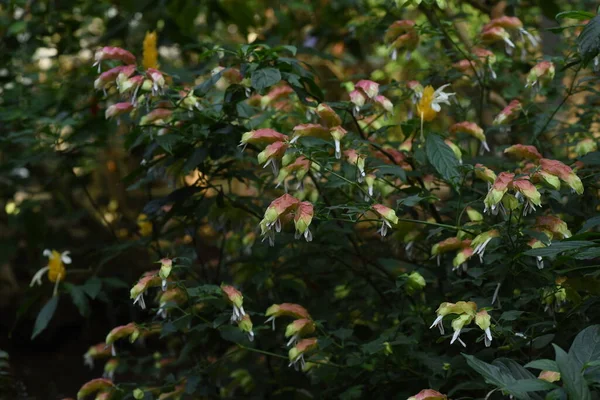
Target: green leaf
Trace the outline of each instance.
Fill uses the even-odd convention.
[[[582,227],[577,233],[582,233],[586,231],[599,225],[600,225],[600,216],[595,216],[585,221],[585,222]]]
[[[358,399],[362,398],[364,385],[357,385],[349,388],[339,396],[340,400],[349,400]]]
[[[74,303],[78,309],[80,314],[85,317],[89,314],[89,302],[87,298],[86,293],[81,286],[73,285],[69,283],[65,283],[66,287],[70,294]]]
[[[36,319],[34,326],[33,332],[31,338],[32,340],[42,332],[46,328],[53,316],[56,310],[58,303],[59,296],[53,296],[44,306],[40,311]]]
[[[594,361],[600,360],[600,325],[593,325],[584,329],[577,335],[570,348],[568,354],[574,358],[577,362],[577,368],[582,369],[584,365]]]
[[[588,20],[592,18],[594,18],[595,14],[589,12],[583,11],[565,11],[559,13],[555,16],[556,20],[567,19],[565,18],[580,20]]]
[[[600,152],[596,151],[587,154],[580,158],[579,161],[583,162],[586,166],[596,166],[600,165]]]
[[[459,162],[450,147],[445,143],[443,138],[436,134],[431,133],[427,135],[425,144],[427,157],[430,163],[443,178],[451,183],[455,186],[460,175],[458,170]]]
[[[376,167],[377,170],[376,175],[378,176],[387,175],[391,175],[395,176],[399,178],[403,181],[407,181],[406,171],[403,170],[400,166],[394,165],[383,165]]]
[[[251,83],[254,88],[259,91],[276,84],[282,79],[281,74],[279,70],[274,68],[263,68],[253,72],[251,76]]]
[[[170,133],[164,135],[156,136],[156,143],[160,146],[167,152],[171,154],[172,154],[172,151],[173,147],[183,138],[179,135],[171,133]]]
[[[550,390],[558,387],[553,384],[543,380],[537,379],[522,379],[506,385],[506,390],[513,392],[530,392]]]
[[[597,56],[600,50],[600,16],[594,16],[586,25],[577,39],[578,47],[579,52],[584,64],[585,65],[591,61],[595,56]]]
[[[91,278],[87,280],[83,286],[81,287],[85,292],[91,299],[95,299],[100,292],[101,290],[102,282],[99,278],[95,277],[91,277]]]
[[[555,361],[548,359],[538,359],[540,360],[535,360],[525,365],[525,368],[531,368],[535,369],[551,371],[558,372],[558,367]]]
[[[569,250],[573,250],[591,246],[595,245],[595,243],[590,241],[565,241],[561,242],[554,242],[549,246],[544,248],[532,249],[524,252],[525,255],[534,256],[548,257],[552,257]]]
[[[578,362],[574,355],[569,355],[557,345],[553,344],[556,354],[556,362],[558,366],[564,386],[568,394],[569,399],[586,400],[591,400],[591,394],[580,369],[577,364]]]

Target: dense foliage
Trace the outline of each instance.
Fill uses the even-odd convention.
[[[600,24],[593,2],[446,0],[349,0],[269,2],[260,0],[43,2],[21,0],[0,6],[0,141],[2,210],[0,241],[1,319],[0,388],[11,399],[30,391],[40,398],[116,399],[293,398],[504,399],[595,399],[600,393],[600,272],[597,261],[600,257],[600,121],[597,115]],[[57,360],[41,378],[21,378],[17,364],[29,364],[23,348],[67,354],[67,341],[78,355]],[[50,385],[57,369],[79,369],[91,367],[79,380]]]

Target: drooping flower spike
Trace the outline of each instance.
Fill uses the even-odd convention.
[[[491,318],[486,310],[481,310],[476,314],[475,318],[475,322],[478,327],[484,331],[484,338],[485,346],[488,347],[490,346],[493,339],[490,328],[491,324]]]
[[[521,41],[526,36],[530,42],[534,47],[538,45],[537,39],[531,34],[525,30],[522,22],[519,18],[512,16],[504,16],[493,19],[483,27],[483,30],[486,30],[494,28],[501,28],[513,32],[517,32]]]
[[[573,192],[577,193],[579,195],[583,194],[584,188],[580,178],[576,174],[570,167],[561,162],[557,160],[552,160],[543,158],[539,160],[542,171],[558,177],[571,188]]]
[[[241,141],[239,145],[245,149],[247,144],[258,145],[262,146],[272,144],[276,142],[285,142],[288,138],[287,136],[274,130],[269,128],[253,130],[243,134]]]
[[[482,180],[488,182],[488,185],[491,185],[497,178],[496,174],[490,169],[481,164],[476,164],[474,170],[475,175],[477,178]]]
[[[366,175],[365,168],[365,163],[366,157],[360,154],[354,149],[349,149],[343,152],[346,157],[348,162],[352,165],[357,166],[357,180],[360,184]]]
[[[382,223],[381,227],[378,231],[382,237],[386,236],[388,228],[392,228],[392,225],[398,224],[398,218],[394,210],[384,205],[380,204],[375,204],[371,206],[371,209],[377,213],[381,218]]]
[[[542,158],[541,154],[535,146],[529,145],[516,144],[505,149],[503,153],[513,156],[517,158],[536,161]]]
[[[231,319],[231,322],[234,323],[241,321],[245,314],[246,314],[243,308],[243,296],[241,292],[236,289],[233,286],[221,284],[221,288],[222,292],[233,308]]]
[[[298,180],[298,189],[301,189],[303,186],[303,179],[310,170],[312,166],[312,162],[305,157],[304,156],[300,156],[293,162],[287,165],[280,169],[277,179],[277,187],[279,187],[283,182],[286,193],[288,192],[287,179],[290,175],[294,174],[296,179]]]
[[[407,400],[447,400],[447,396],[439,392],[432,389],[424,389],[417,394],[408,398]]]
[[[312,221],[314,211],[312,203],[306,201],[299,203],[295,212],[294,220],[296,231],[295,238],[297,239],[303,236],[307,242],[312,241],[312,234],[310,231],[309,227]]]
[[[534,66],[530,71],[527,77],[527,81],[525,87],[530,87],[537,90],[547,84],[554,79],[555,73],[555,67],[553,63],[549,61],[542,61]]]
[[[72,261],[69,255],[71,251],[67,251],[60,253],[55,250],[44,249],[43,255],[49,258],[48,265],[37,271],[30,282],[30,287],[37,285],[42,286],[42,277],[47,271],[47,277],[50,282],[55,283],[53,294],[54,296],[57,294],[60,281],[65,279],[66,275],[66,271],[65,264],[71,264]]]
[[[165,108],[157,108],[140,118],[139,126],[156,125],[164,125],[170,122],[173,112],[173,110]]]
[[[114,391],[114,385],[112,381],[108,379],[102,378],[97,378],[89,381],[84,384],[79,390],[77,394],[77,400],[83,400],[88,396],[100,392],[99,394],[110,392]]]
[[[289,146],[288,142],[278,141],[267,146],[263,151],[258,154],[257,159],[259,164],[264,164],[262,168],[265,168],[270,165],[271,165],[274,176],[277,176],[279,172],[279,167],[280,161],[283,157]]]
[[[140,328],[135,323],[131,322],[131,323],[113,328],[107,335],[105,341],[107,347],[111,346],[111,353],[114,357],[116,355],[116,351],[114,345],[116,341],[125,337],[129,337],[130,344],[131,343],[135,342],[141,333]]]
[[[161,277],[157,273],[160,271],[151,271],[144,273],[137,283],[134,285],[130,291],[130,298],[134,300],[133,304],[139,303],[140,307],[143,309],[147,308],[144,299],[144,295],[149,288],[153,287],[157,287],[162,285]]]
[[[572,236],[572,234],[567,225],[562,219],[556,216],[549,215],[545,216],[537,216],[536,221],[535,227],[544,230],[546,230],[552,233],[552,238],[557,237],[560,239],[566,239]]]
[[[485,150],[489,152],[490,150],[488,145],[486,139],[483,129],[475,123],[467,121],[456,123],[449,128],[449,132],[454,134],[459,133],[464,133],[469,135],[479,140]]]
[[[495,118],[493,121],[493,125],[496,126],[506,124],[508,124],[513,121],[519,116],[519,112],[523,110],[521,103],[517,100],[512,100]]]
[[[484,213],[490,212],[494,215],[496,215],[501,206],[501,201],[505,194],[508,190],[509,184],[513,181],[515,174],[506,172],[501,172],[497,177],[494,182],[484,200],[485,210],[484,208]]]
[[[96,52],[94,58],[94,66],[98,65],[98,72],[102,71],[101,70],[101,62],[105,60],[113,60],[120,61],[126,64],[135,64],[136,60],[134,55],[128,51],[118,47],[112,47],[106,46],[97,51]]]
[[[157,34],[154,30],[153,32],[148,31],[145,35],[143,42],[143,55],[142,66],[146,69],[153,68],[155,69],[159,67],[158,60],[157,39]]]
[[[294,346],[302,336],[310,335],[315,332],[316,327],[314,322],[310,319],[302,318],[303,319],[298,319],[289,324],[286,328],[285,335],[286,338],[290,338],[286,346]]]
[[[281,218],[295,211],[300,201],[287,193],[282,196],[272,201],[268,208],[265,211],[264,216],[260,223],[261,231],[261,235],[269,239],[270,246],[274,246],[274,236],[275,232],[280,232],[282,228],[282,223]]]
[[[388,27],[384,37],[384,41],[389,44],[392,51],[391,56],[392,60],[396,60],[398,51],[403,49],[407,51],[406,57],[409,59],[412,51],[418,46],[419,41],[419,37],[415,27],[415,22],[411,20],[398,20]]]
[[[328,105],[324,103],[320,103],[317,108],[316,112],[322,120],[327,127],[331,128],[342,125],[342,121],[338,114]]]
[[[83,356],[84,360],[84,364],[90,368],[94,368],[94,360],[102,358],[107,358],[111,355],[110,351],[105,343],[101,342],[93,346],[91,346]]]
[[[462,241],[461,248],[457,251],[456,255],[453,260],[453,271],[458,269],[459,273],[467,270],[467,261],[475,254],[474,250],[471,245],[472,241],[468,239]]]
[[[312,320],[311,316],[306,309],[302,306],[297,304],[291,303],[284,303],[280,304],[274,304],[267,309],[265,315],[268,319],[264,323],[272,322],[272,327],[275,331],[275,319],[279,317],[288,316],[297,319],[305,319]]]
[[[106,109],[105,114],[105,118],[108,119],[130,113],[135,107],[134,103],[128,102],[121,102],[110,106]]]
[[[503,28],[498,26],[494,26],[486,29],[481,32],[480,37],[483,43],[492,44],[500,41],[505,43],[505,49],[508,54],[512,54],[512,51],[515,47],[514,43],[510,40],[510,36],[508,32]]]
[[[437,257],[437,265],[440,266],[441,256],[444,253],[460,249],[464,247],[463,240],[457,237],[451,237],[437,243],[432,246],[431,253],[432,257]]]
[[[473,249],[474,254],[478,255],[481,263],[483,263],[483,257],[487,246],[492,239],[500,236],[499,230],[494,229],[482,233],[478,235],[472,240],[471,245]]]
[[[317,338],[307,338],[299,341],[294,347],[289,350],[288,355],[290,363],[289,366],[294,366],[297,370],[299,364],[303,369],[305,366],[305,362],[304,358],[305,354],[317,348],[318,344]]]

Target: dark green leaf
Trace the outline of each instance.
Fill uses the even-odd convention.
[[[53,296],[44,306],[39,313],[36,319],[31,339],[33,339],[41,333],[46,328],[53,316],[56,310],[58,303],[59,296]]]
[[[274,85],[278,83],[281,79],[281,74],[279,70],[274,68],[263,68],[253,72],[251,76],[251,83],[254,88],[259,91]]]
[[[567,18],[571,19],[582,20],[588,20],[596,16],[592,13],[584,11],[565,11],[557,14],[555,18],[558,20]]]
[[[600,360],[600,325],[594,325],[586,328],[577,335],[570,348],[568,354],[574,358],[577,362],[577,368],[581,369],[586,364],[595,361]]]
[[[511,392],[530,392],[550,390],[556,388],[556,385],[543,380],[537,379],[522,379],[506,385],[506,389]]]
[[[589,241],[564,241],[562,242],[554,242],[549,246],[544,248],[532,249],[523,253],[526,255],[533,256],[550,257],[555,256],[563,252],[570,250],[580,249],[586,247],[592,246],[596,243]]]
[[[548,359],[538,359],[540,360],[535,360],[525,365],[525,368],[532,368],[536,369],[543,370],[558,372],[558,367],[555,361]]]
[[[579,159],[579,161],[583,162],[586,166],[596,166],[600,165],[600,152],[596,151],[597,152],[592,152],[587,154]]]
[[[379,176],[386,175],[391,175],[395,176],[399,178],[403,181],[406,181],[407,178],[406,173],[400,166],[394,165],[382,165],[375,168],[378,170],[375,175]]]
[[[429,133],[426,138],[426,151],[427,157],[430,163],[443,178],[454,185],[458,184],[459,173],[458,169],[459,163],[451,148],[445,143],[443,138],[437,134]]]
[[[80,314],[85,317],[89,314],[89,302],[87,298],[86,293],[81,286],[71,285],[73,284],[66,284],[67,289],[70,293],[74,304],[75,304],[78,309]]]
[[[588,63],[596,56],[597,56],[600,50],[600,16],[594,16],[586,25],[577,39],[579,53],[583,60],[584,66]]]
[[[578,234],[586,231],[599,225],[600,225],[600,216],[596,216],[591,218],[586,221],[585,222],[582,227],[578,232]]]
[[[88,279],[82,287],[81,287],[87,294],[91,299],[95,299],[100,292],[102,284],[102,282],[99,278],[93,277],[89,279]]]
[[[179,135],[171,133],[162,135],[156,137],[156,141],[166,152],[171,153],[172,153],[173,146],[177,144],[182,138],[180,135]]]
[[[553,344],[556,354],[556,362],[558,366],[562,381],[570,399],[585,400],[591,400],[591,394],[588,388],[582,373],[578,366],[578,362],[574,355],[569,355],[557,345]]]

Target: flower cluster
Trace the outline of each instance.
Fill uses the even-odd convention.
[[[451,323],[454,332],[451,340],[451,344],[458,340],[466,348],[466,344],[460,339],[460,334],[464,327],[468,326],[474,319],[476,324],[484,333],[485,346],[489,347],[492,341],[491,326],[491,319],[487,311],[484,309],[477,311],[477,304],[473,302],[468,302],[460,301],[456,303],[441,303],[436,312],[438,316],[431,326],[430,329],[437,325],[441,334],[444,334],[443,318],[448,315],[459,315]]]
[[[232,315],[230,319],[231,323],[237,323],[239,329],[247,334],[250,341],[253,341],[254,338],[253,325],[249,315],[244,311],[243,304],[243,294],[232,286],[222,284],[221,289],[227,301],[232,305],[233,309]]]
[[[274,238],[275,232],[281,232],[282,228],[284,222],[293,218],[296,230],[296,239],[303,236],[306,241],[312,241],[312,234],[309,228],[313,218],[313,205],[309,202],[305,201],[301,201],[289,194],[285,194],[280,197],[272,201],[264,213],[264,217],[260,223],[261,233],[264,237],[269,239],[270,246],[274,246]]]

